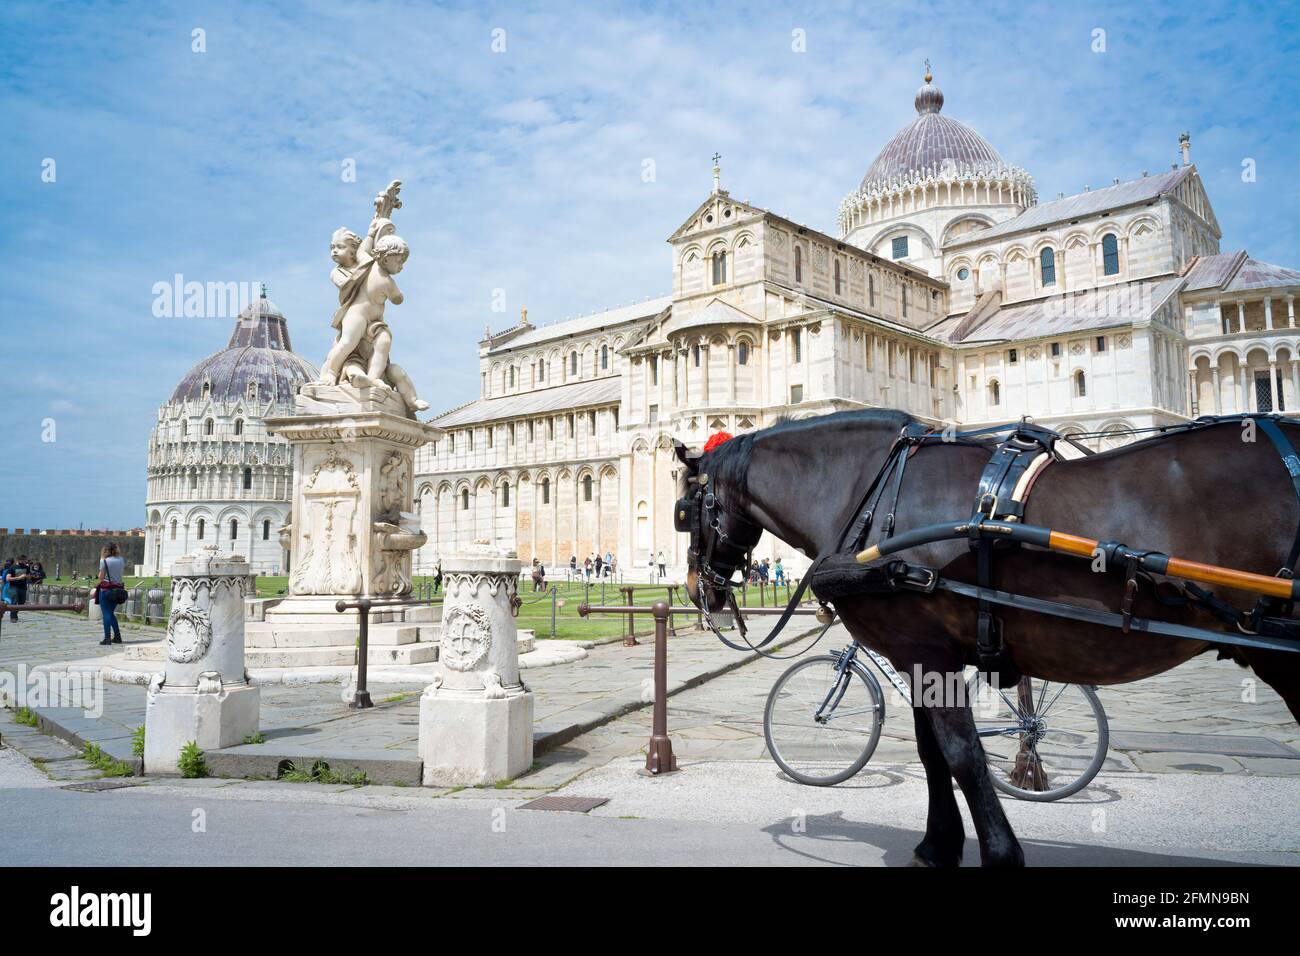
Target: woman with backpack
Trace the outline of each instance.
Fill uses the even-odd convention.
[[[124,561],[115,542],[109,541],[102,550],[99,565],[99,580],[95,588],[95,601],[100,606],[104,635],[104,639],[99,643],[106,645],[122,642],[116,611],[118,604],[126,600],[126,592],[123,585]]]

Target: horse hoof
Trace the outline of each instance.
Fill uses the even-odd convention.
[[[912,867],[935,868],[937,865],[924,859],[915,853],[907,866]]]

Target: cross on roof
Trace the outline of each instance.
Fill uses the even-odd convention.
[[[715,152],[712,158],[713,162],[715,166],[719,163],[721,157],[720,153]]]

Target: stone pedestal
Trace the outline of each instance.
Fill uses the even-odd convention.
[[[295,400],[295,416],[266,419],[267,430],[288,440],[294,453],[294,483],[290,524],[281,530],[281,542],[290,553],[288,598],[264,609],[248,626],[249,647],[278,666],[322,666],[354,663],[358,626],[357,611],[340,614],[333,607],[339,599],[405,597],[411,593],[412,552],[427,541],[414,510],[414,452],[442,432],[411,417],[400,397],[386,386],[303,385]],[[418,613],[399,610],[372,611],[370,664],[409,664],[433,662],[438,654],[431,620],[418,620]]]
[[[208,546],[177,560],[172,567],[172,607],[167,626],[167,658],[164,671],[151,680],[147,700],[144,766],[148,774],[176,774],[180,750],[192,740],[205,752],[235,745],[259,729],[259,689],[247,682],[244,666],[244,601],[253,589],[249,565],[243,556],[218,552],[217,546]]]
[[[533,697],[520,680],[514,611],[521,562],[512,553],[483,545],[472,552],[443,558],[445,593],[438,674],[421,697],[418,750],[423,761],[423,783],[427,786],[465,786],[491,784],[517,777],[531,767],[533,756]]]

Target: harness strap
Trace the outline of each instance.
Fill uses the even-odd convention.
[[[1298,499],[1300,501],[1300,456],[1275,420],[1261,417],[1256,420],[1260,428],[1270,439],[1279,453],[1291,479]],[[1293,576],[1297,559],[1300,559],[1300,527],[1298,527],[1292,546],[1284,567],[1289,576]]]

